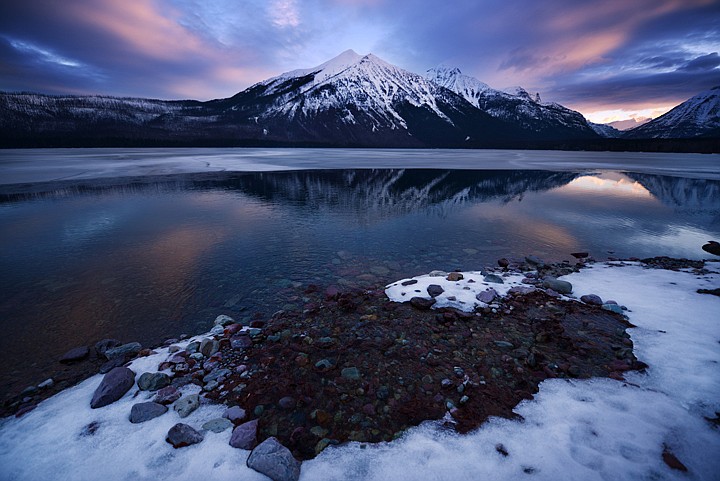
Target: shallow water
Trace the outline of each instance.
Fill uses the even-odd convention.
[[[371,287],[437,269],[477,269],[494,264],[498,258],[532,253],[551,261],[571,259],[570,252],[587,251],[597,258],[664,255],[693,258],[709,257],[699,247],[708,240],[720,238],[720,181],[613,171],[367,169],[348,169],[252,173],[206,173],[43,183],[0,189],[0,320],[4,334],[0,341],[0,360],[4,367],[0,384],[7,393],[46,379],[59,357],[68,349],[109,337],[155,346],[168,337],[204,332],[219,313],[241,318],[302,305],[302,291],[308,284]]]

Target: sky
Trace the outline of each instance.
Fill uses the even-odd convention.
[[[229,97],[263,79],[291,70],[315,66],[350,48],[361,54],[372,53],[397,66],[422,74],[428,69],[444,63],[499,89],[520,85],[543,98],[583,112],[591,121],[600,122],[656,117],[699,92],[720,84],[720,0],[455,0],[451,2],[426,0],[10,0],[0,2],[0,90],[59,94],[94,94],[172,99],[208,99]]]

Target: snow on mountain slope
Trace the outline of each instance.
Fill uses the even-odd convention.
[[[622,132],[619,130],[608,124],[599,124],[588,121],[588,125],[599,135],[606,138],[618,138],[622,136]]]
[[[427,71],[426,78],[431,81],[449,89],[461,96],[476,107],[494,117],[516,124],[527,131],[546,136],[561,138],[592,138],[598,135],[581,114],[556,103],[542,103],[538,94],[533,97],[523,88],[515,87],[506,92],[490,88],[488,85],[472,77],[462,74],[458,68],[438,67]]]
[[[663,115],[639,127],[627,131],[623,137],[628,138],[673,138],[714,137],[720,137],[720,86],[716,86],[689,99]]]

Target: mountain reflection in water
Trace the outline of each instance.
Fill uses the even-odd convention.
[[[0,322],[5,333],[0,342],[0,360],[4,366],[0,386],[9,393],[46,379],[59,356],[72,347],[89,345],[107,336],[154,346],[169,337],[204,332],[219,313],[241,318],[302,306],[302,292],[309,283],[347,288],[376,286],[436,269],[476,269],[494,264],[498,258],[532,253],[553,261],[571,258],[569,253],[585,249],[598,258],[660,255],[696,258],[706,257],[700,246],[709,239],[720,238],[720,181],[605,172],[595,174],[541,171],[485,171],[380,169],[255,173],[219,173],[0,186]]]

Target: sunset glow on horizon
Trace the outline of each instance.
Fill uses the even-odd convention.
[[[290,70],[318,65],[347,49],[374,54],[395,65],[421,74],[440,63],[455,67],[499,90],[518,84],[548,102],[557,102],[581,112],[591,121],[601,123],[627,119],[657,117],[692,96],[720,84],[720,3],[712,0],[622,0],[577,2],[569,0],[503,2],[499,0],[458,1],[450,8],[435,1],[393,2],[386,0],[250,0],[245,2],[184,0],[70,0],[63,2],[31,0],[0,4],[0,90],[64,94],[96,94],[167,99],[209,99],[229,97],[255,83]]]

